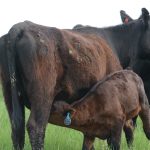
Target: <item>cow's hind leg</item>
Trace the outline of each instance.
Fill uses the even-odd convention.
[[[31,113],[27,124],[27,128],[29,136],[32,149],[33,150],[43,150],[44,148],[44,141],[46,126],[47,125],[50,112],[51,104],[46,102],[46,101],[43,103],[40,102],[38,98],[37,103],[39,104],[34,104],[31,109]]]
[[[96,138],[91,136],[85,135],[84,134],[83,147],[82,145],[82,150],[94,150],[94,145],[93,144],[95,139]]]
[[[12,102],[11,95],[10,82],[5,82],[5,78],[4,77],[2,81],[3,93],[5,102],[9,117],[11,125],[11,129],[12,131],[11,136],[13,144],[14,149],[17,150],[22,150],[24,148],[25,134],[25,118],[24,105],[20,103],[21,108],[22,112],[22,116],[23,114],[22,118],[23,118],[22,122],[19,123],[21,123],[19,128],[16,128],[12,121]],[[22,99],[20,96],[19,98],[22,103]]]
[[[32,149],[33,150],[43,150],[44,148],[44,141],[46,125],[47,125],[50,113],[52,103],[53,99],[53,87],[51,83],[51,89],[47,87],[50,86],[50,85],[45,83],[44,85],[38,81],[34,83],[36,84],[32,84],[32,87],[33,91],[32,92],[28,94],[31,102],[31,111],[27,125],[27,129],[29,136]]]

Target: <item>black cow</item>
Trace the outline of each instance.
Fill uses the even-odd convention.
[[[137,73],[141,76],[144,81],[145,89],[147,92],[146,92],[149,96],[149,89],[150,87],[149,82],[149,78],[147,74],[147,70],[149,67],[148,59],[145,60],[145,62],[143,58],[142,61],[142,69],[140,65],[139,69],[137,66],[136,69]],[[130,17],[124,10],[121,10],[120,13],[121,19],[124,24],[126,24],[136,20],[135,18],[135,20]],[[144,48],[147,52],[148,48],[149,47],[147,43],[146,48],[144,45]],[[142,19],[142,14],[138,19],[138,20]],[[136,124],[136,117],[134,120],[134,124]],[[148,12],[146,9],[144,10]],[[142,54],[144,54],[143,52],[145,51],[143,51]],[[144,41],[146,41],[145,39]],[[149,100],[150,102],[150,99]]]
[[[95,34],[104,38],[112,49],[119,59],[123,68],[125,68],[129,67],[135,71],[143,80],[147,96],[150,102],[150,41],[150,22],[149,13],[144,7],[142,10],[142,14],[139,19],[135,20],[132,20],[132,18],[127,19],[130,20],[128,24],[125,24],[112,27],[103,28],[87,27],[83,27],[83,26],[79,28],[73,29],[74,31],[79,32],[91,34]],[[125,12],[120,12],[123,13],[125,18]]]

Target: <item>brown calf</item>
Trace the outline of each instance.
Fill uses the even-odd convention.
[[[122,127],[126,128],[128,120],[140,115],[141,119],[142,119],[144,131],[148,139],[150,139],[150,112],[148,100],[146,95],[144,89],[143,83],[140,77],[133,72],[128,70],[122,70],[124,71],[119,71],[107,76],[105,79],[97,83],[83,98],[76,102],[70,105],[61,101],[54,103],[55,112],[50,116],[57,116],[59,121],[63,121],[63,114],[70,111],[72,122],[70,127],[78,130],[83,132],[85,136],[83,145],[83,149],[87,150],[91,150],[93,145],[94,139],[96,137],[103,139],[107,139],[108,144],[110,145],[111,149],[120,150],[120,142]]]

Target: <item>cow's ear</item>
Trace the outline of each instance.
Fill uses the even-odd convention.
[[[131,21],[133,21],[133,19],[127,14],[126,13],[123,9],[122,11],[121,9],[120,14],[122,22],[126,24],[130,22]]]
[[[148,10],[146,8],[142,8],[142,18],[144,22],[146,28],[148,28],[149,14]]]

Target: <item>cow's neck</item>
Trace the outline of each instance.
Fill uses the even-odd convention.
[[[74,30],[79,32],[93,34],[97,35],[105,39],[106,41],[116,54],[118,56],[123,67],[125,68],[132,64],[133,63],[136,56],[136,54],[138,50],[138,46],[142,30],[143,26],[140,19],[136,21],[125,25],[124,24],[111,27],[104,28],[88,27],[82,27]]]
[[[100,29],[100,33],[101,31],[103,35],[103,37],[107,42],[109,45],[118,56],[123,67],[125,68],[133,63],[136,56],[138,50],[138,46],[140,38],[142,31],[142,24],[139,22],[135,23],[131,23],[127,25],[119,25],[117,26]]]

